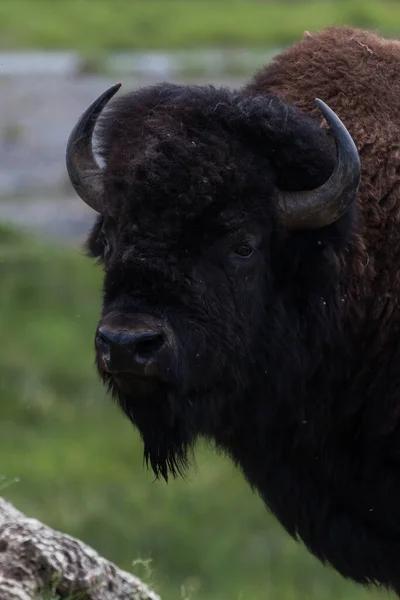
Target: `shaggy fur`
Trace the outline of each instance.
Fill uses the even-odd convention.
[[[382,584],[400,593],[400,169],[400,44],[357,30],[339,27],[306,37],[265,67],[241,91],[163,84],[118,97],[101,120],[99,140],[105,164],[106,213],[100,217],[87,242],[90,253],[105,264],[103,313],[145,312],[165,317],[176,337],[176,350],[166,368],[168,379],[148,385],[131,375],[111,376],[99,369],[100,374],[143,437],[145,454],[157,476],[183,472],[192,446],[200,435],[215,441],[216,446],[229,455],[291,535],[302,540],[321,561],[332,564],[342,575],[364,584]],[[336,158],[335,146],[313,101],[319,96],[339,115],[352,135],[361,157],[362,182],[355,206],[335,224],[317,231],[291,232],[279,225],[276,206],[278,189],[312,189],[328,179]],[[244,242],[255,250],[247,260],[235,252]]]

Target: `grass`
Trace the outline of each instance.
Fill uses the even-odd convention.
[[[359,600],[387,598],[385,594],[366,591],[344,580],[331,570],[323,567],[300,545],[291,540],[248,487],[232,464],[203,447],[198,448],[197,467],[190,471],[187,481],[155,482],[142,465],[142,446],[138,435],[103,392],[93,369],[92,338],[99,312],[100,270],[75,249],[47,245],[39,240],[6,228],[0,228],[0,458],[0,473],[4,478],[1,493],[21,510],[53,527],[80,538],[123,568],[134,572],[158,591],[164,600],[190,599],[197,600]]]
[[[216,0],[154,0],[148,1],[116,0],[0,0],[0,48],[72,49],[91,54],[126,49],[168,49],[211,46],[257,46],[282,45],[293,41],[303,34],[304,30],[316,30],[329,25],[345,24],[378,29],[388,34],[400,31],[400,3],[388,0],[288,0],[276,1]]]

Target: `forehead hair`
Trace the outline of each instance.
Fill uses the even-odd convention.
[[[99,151],[105,162],[104,177],[107,209],[115,218],[131,221],[150,230],[155,225],[160,232],[163,222],[168,223],[168,230],[182,227],[182,221],[188,223],[193,220],[210,220],[223,213],[227,222],[232,211],[247,212],[257,211],[256,205],[251,208],[250,198],[258,195],[265,186],[268,164],[263,156],[256,156],[248,139],[238,134],[238,125],[243,117],[240,95],[229,90],[195,86],[191,87],[163,84],[131,93],[116,100],[101,119],[99,126]],[[260,178],[251,176],[256,165]]]
[[[187,86],[172,84],[160,84],[127,94],[115,100],[101,118],[99,125],[99,151],[106,164],[103,174],[107,211],[119,220],[128,223],[135,219],[137,225],[149,230],[167,225],[170,232],[175,228],[182,229],[188,222],[232,211],[253,218],[274,214],[274,191],[280,188],[290,190],[312,189],[325,182],[331,173],[335,162],[335,144],[319,123],[300,112],[295,106],[289,106],[278,95],[262,96],[211,86]]]

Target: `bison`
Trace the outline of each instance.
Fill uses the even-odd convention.
[[[67,170],[77,194],[99,214],[86,242],[87,250],[104,268],[103,309],[95,334],[96,363],[101,379],[143,437],[145,458],[158,478],[185,474],[197,438],[205,438],[230,457],[291,536],[302,541],[314,555],[346,577],[364,585],[381,585],[400,594],[400,44],[362,30],[339,26],[306,36],[256,73],[241,89],[160,83],[119,96],[103,110],[120,85],[110,87],[85,111],[72,131],[67,146]],[[92,139],[96,123],[97,149],[102,165],[95,160]]]

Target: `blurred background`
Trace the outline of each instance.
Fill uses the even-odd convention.
[[[197,0],[136,2],[128,0],[0,0],[0,493],[26,513],[87,542],[99,552],[152,585],[164,600],[324,600],[382,598],[388,595],[361,590],[318,563],[300,544],[294,543],[266,511],[260,499],[250,491],[240,475],[230,463],[202,446],[186,481],[155,482],[143,465],[140,438],[104,393],[93,368],[92,339],[100,308],[101,270],[83,256],[82,240],[95,215],[71,191],[63,162],[67,137],[78,116],[99,93],[116,80],[123,81],[123,92],[159,80],[241,85],[252,72],[305,32],[340,23],[376,30],[387,36],[400,37],[400,3],[368,0],[322,1],[290,0],[276,2]]]

